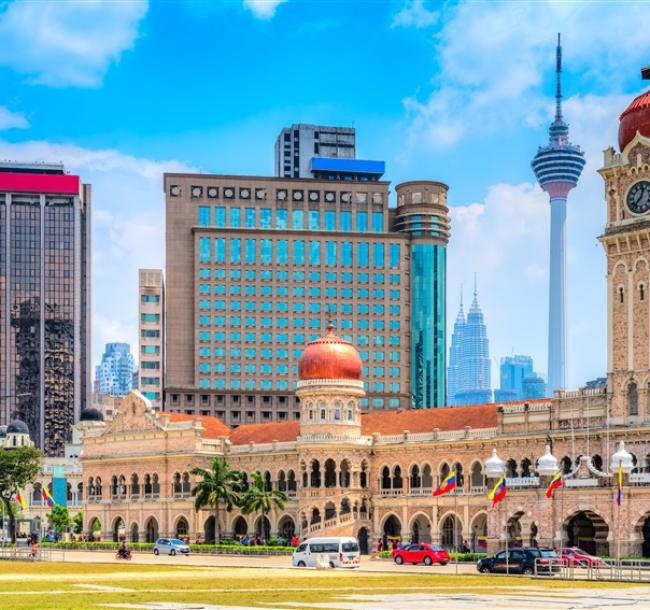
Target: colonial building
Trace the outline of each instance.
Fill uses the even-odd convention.
[[[352,344],[334,335],[331,326],[323,337],[308,344],[300,358],[296,394],[300,406],[299,420],[242,425],[233,430],[214,417],[155,412],[146,398],[134,392],[123,401],[111,423],[95,422],[83,442],[84,518],[87,532],[101,532],[104,538],[154,539],[159,535],[200,535],[208,541],[214,537],[214,513],[210,510],[195,512],[191,497],[193,467],[207,465],[216,456],[224,456],[233,468],[249,473],[260,470],[269,485],[285,491],[290,499],[283,510],[270,511],[268,527],[272,534],[354,534],[366,550],[385,535],[455,546],[465,541],[474,548],[492,550],[508,544],[575,545],[599,554],[650,555],[650,258],[650,91],[636,99],[622,117],[620,153],[607,149],[602,170],[607,204],[607,227],[600,239],[607,257],[608,328],[608,386],[556,392],[553,398],[455,408],[362,413],[360,405],[364,395],[361,358]],[[232,536],[264,530],[261,515],[243,516],[236,510],[221,515],[223,531]],[[503,472],[507,478],[507,496],[493,511],[485,494]],[[459,474],[456,492],[433,498],[434,487],[453,469]],[[544,492],[558,468],[564,472],[564,484],[549,501]],[[624,472],[621,505],[616,504],[619,464]]]

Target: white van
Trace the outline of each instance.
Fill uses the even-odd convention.
[[[299,544],[292,556],[292,566],[297,567],[322,567],[355,568],[360,567],[360,551],[357,539],[352,537],[336,537],[324,538],[312,538]]]

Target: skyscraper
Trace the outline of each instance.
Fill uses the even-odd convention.
[[[389,183],[384,181],[295,179],[194,174],[166,174],[166,354],[165,410],[215,415],[230,424],[291,419],[299,412],[293,393],[297,362],[308,341],[321,337],[330,315],[341,338],[354,341],[362,356],[368,387],[365,409],[441,407],[445,400],[445,255],[449,232],[446,184],[426,180],[397,185],[397,207],[388,208]]]
[[[67,174],[60,164],[30,164],[3,162],[0,166],[0,426],[15,417],[25,422],[36,445],[49,455],[63,455],[64,445],[71,437],[71,426],[78,420],[81,410],[90,404],[91,385],[87,359],[90,349],[90,186],[81,183],[79,176]]]
[[[544,396],[546,385],[542,377],[533,371],[533,361],[530,356],[520,355],[515,355],[502,358],[500,366],[500,388],[495,391],[495,402],[503,402],[527,399],[540,398]]]
[[[159,409],[163,407],[163,397],[165,352],[164,321],[165,299],[165,290],[163,272],[159,269],[139,269],[139,368],[140,372],[138,388],[142,394],[150,400],[154,408]]]
[[[135,361],[130,351],[130,347],[128,343],[107,343],[101,362],[96,368],[95,385],[95,391],[114,396],[126,396],[133,388],[133,380],[135,369]]]
[[[491,375],[491,366],[489,354],[489,342],[483,314],[478,302],[477,289],[475,281],[473,299],[465,321],[463,316],[462,303],[454,328],[454,334],[450,351],[450,367],[449,376],[453,384],[449,389],[448,404],[454,406],[480,404],[492,402]],[[452,396],[451,391],[455,390]],[[453,368],[451,369],[453,359]]]
[[[556,54],[556,107],[555,118],[549,129],[549,144],[539,148],[532,162],[532,168],[541,187],[549,195],[551,210],[549,294],[548,371],[548,391],[550,396],[557,389],[565,389],[567,384],[566,361],[566,204],[569,191],[576,186],[585,163],[584,153],[569,141],[569,128],[562,115],[562,96],[561,81],[562,59],[559,33]]]

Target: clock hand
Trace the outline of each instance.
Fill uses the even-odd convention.
[[[647,209],[650,197],[650,190],[646,187],[643,191],[643,196],[641,200],[640,205],[641,209]]]

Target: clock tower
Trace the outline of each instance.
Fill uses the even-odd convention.
[[[611,398],[610,417],[613,424],[633,423],[650,417],[650,90],[634,99],[620,117],[618,153],[611,147],[604,152],[604,165],[599,171],[604,180],[607,209],[607,221],[604,234],[599,237],[607,258],[608,348],[608,391]],[[642,71],[644,78],[650,77],[647,69]]]

